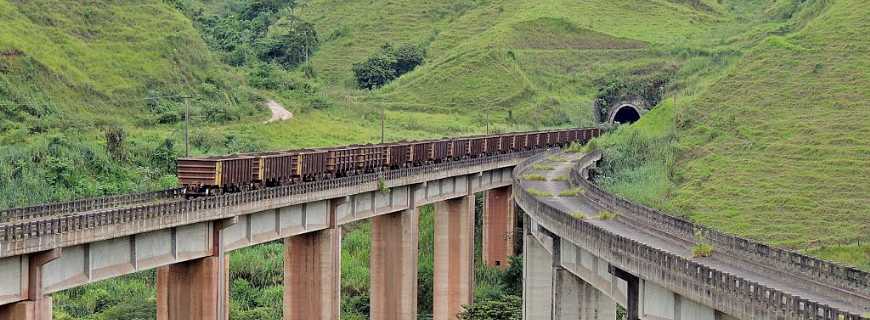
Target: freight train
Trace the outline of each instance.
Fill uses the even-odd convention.
[[[600,128],[587,128],[501,134],[379,144],[356,145],[326,148],[251,153],[221,156],[178,158],[177,163],[177,176],[188,197],[212,195],[285,185],[302,182],[336,178],[380,171],[397,169],[518,152],[564,146],[576,142],[584,143],[600,134]]]

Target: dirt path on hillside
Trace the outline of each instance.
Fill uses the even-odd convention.
[[[272,117],[264,123],[269,123],[279,121],[289,120],[293,118],[293,113],[288,111],[280,104],[274,100],[269,100],[264,104],[272,111]]]

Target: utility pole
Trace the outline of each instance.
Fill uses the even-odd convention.
[[[189,103],[190,98],[186,98],[185,101],[186,108],[185,117],[185,133],[184,137],[185,141],[185,157],[189,157],[189,133],[190,111],[190,101]]]
[[[489,127],[489,112],[486,112],[485,114],[486,130],[486,131],[487,136],[490,132]]]
[[[385,109],[386,108],[382,107],[381,122],[381,143],[382,145],[385,141]]]

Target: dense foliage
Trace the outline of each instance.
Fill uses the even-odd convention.
[[[390,44],[386,44],[382,47],[380,52],[370,57],[365,62],[353,64],[353,70],[357,83],[361,88],[372,89],[382,86],[391,81],[411,71],[419,65],[423,63],[425,54],[424,48],[414,45],[405,45],[398,47],[394,47]]]
[[[505,295],[498,299],[488,300],[482,301],[466,307],[464,311],[460,313],[459,318],[463,320],[478,320],[482,319],[499,320],[517,320],[522,319],[522,297],[511,295]]]

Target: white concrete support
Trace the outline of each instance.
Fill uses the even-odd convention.
[[[524,266],[523,271],[523,284],[524,288],[523,293],[523,319],[533,320],[544,319],[550,319],[552,315],[553,297],[553,259],[550,254],[530,232],[529,227],[529,223],[525,223],[523,259]]]

